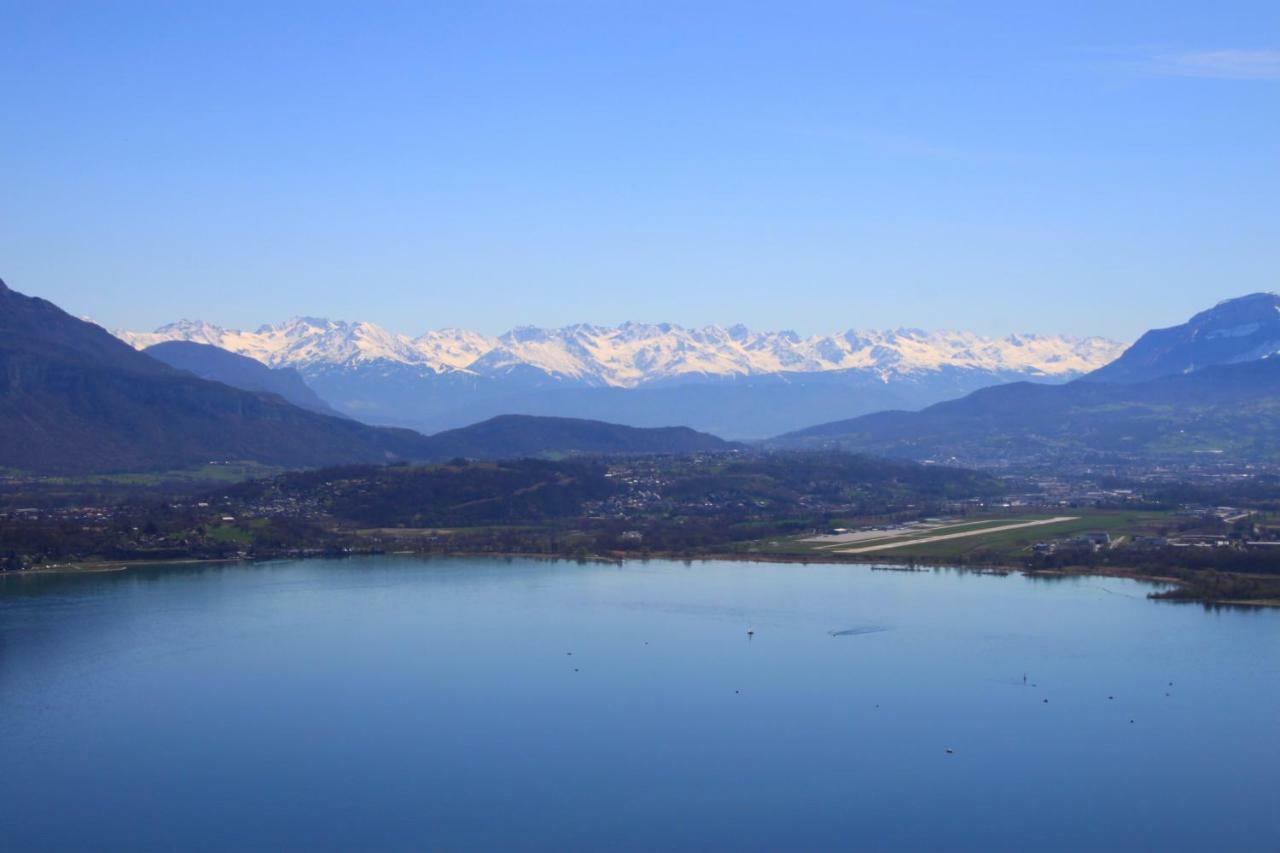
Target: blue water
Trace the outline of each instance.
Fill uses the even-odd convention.
[[[0,850],[31,849],[820,849],[824,848],[1273,850],[1280,846],[1280,611],[1214,611],[1145,600],[1149,587],[1113,578],[1047,581],[953,573],[874,572],[862,567],[655,562],[623,564],[388,557],[0,579]]]

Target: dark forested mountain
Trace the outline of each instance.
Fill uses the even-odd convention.
[[[1117,359],[1087,375],[1088,380],[1110,382],[1138,382],[1166,376],[1191,372],[1215,365],[1240,363],[1257,360],[1280,352],[1280,296],[1272,293],[1256,293],[1222,302],[1194,316],[1185,324],[1147,332]]]
[[[226,458],[289,466],[308,466],[347,461],[378,462],[400,458],[424,458],[428,449],[425,437],[406,430],[373,428],[348,420],[309,413],[272,395],[256,394],[198,378],[138,352],[95,325],[74,318],[48,301],[19,294],[0,283],[0,462],[0,468],[34,472],[67,474],[177,468]]]
[[[735,445],[712,435],[683,427],[638,428],[591,420],[520,415],[503,415],[470,426],[438,433],[430,437],[433,457],[441,459],[460,457],[489,459],[572,454],[611,455],[682,454],[701,452],[718,452],[732,449]]]
[[[271,368],[254,359],[227,351],[215,346],[187,341],[167,341],[145,348],[144,353],[172,367],[243,390],[276,394],[292,404],[314,412],[335,416],[339,414],[315,393],[306,383],[298,371],[289,367]]]
[[[1012,462],[1050,462],[1068,456],[1095,454],[1153,458],[1188,458],[1198,454],[1223,454],[1237,459],[1274,460],[1280,455],[1280,360],[1270,358],[1246,363],[1215,366],[1187,373],[1127,384],[1079,380],[1060,387],[1018,383],[981,390],[959,400],[938,404],[919,412],[886,412],[818,426],[782,436],[773,442],[781,447],[830,447],[922,459],[959,460],[967,464],[996,465]]]

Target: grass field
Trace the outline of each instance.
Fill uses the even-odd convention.
[[[267,519],[254,519],[244,524],[226,523],[206,528],[206,536],[213,541],[233,544],[248,545],[253,541],[252,529],[258,529],[266,527],[269,523]]]
[[[262,465],[254,462],[228,462],[197,465],[188,468],[163,471],[114,474],[88,475],[81,477],[55,477],[45,478],[46,482],[64,485],[75,486],[101,484],[111,484],[149,486],[178,483],[232,483],[254,478],[268,477],[285,471],[282,467]]]

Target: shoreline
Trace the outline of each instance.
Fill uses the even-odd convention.
[[[556,560],[600,562],[619,564],[629,560],[666,560],[688,562],[722,561],[747,563],[845,565],[893,571],[925,571],[941,569],[978,574],[1005,575],[1016,573],[1028,578],[1110,577],[1184,589],[1192,585],[1185,579],[1144,574],[1134,569],[1114,567],[1105,570],[1084,566],[1053,569],[1036,569],[1004,564],[967,565],[935,559],[913,561],[869,560],[863,555],[842,555],[838,553],[794,554],[768,554],[732,552],[691,554],[657,552],[641,554],[622,552],[582,555],[516,552],[400,550],[396,551],[360,552],[341,556],[402,556]],[[154,568],[241,563],[264,563],[287,559],[306,560],[333,555],[276,556],[257,558],[202,558],[68,563],[2,572],[0,578],[51,575],[97,574],[125,571],[131,568]],[[1280,598],[1252,599],[1217,599],[1196,597],[1163,599],[1148,593],[1147,600],[1239,607],[1280,608]]]
[[[121,561],[89,561],[74,563],[59,563],[32,568],[6,571],[0,572],[0,579],[11,576],[26,576],[72,574],[98,574],[125,571],[133,567],[144,568],[170,566],[248,562],[264,562],[268,560],[246,560],[222,558],[186,558],[176,559]]]

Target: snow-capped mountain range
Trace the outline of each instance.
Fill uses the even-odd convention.
[[[758,332],[742,326],[686,328],[670,324],[625,323],[614,328],[582,324],[555,329],[520,327],[495,338],[460,329],[431,330],[415,338],[394,333],[373,324],[302,317],[248,331],[232,330],[199,321],[182,320],[148,333],[117,331],[119,337],[139,349],[166,341],[180,340],[211,344],[255,359],[271,367],[295,367],[306,375],[338,369],[359,370],[375,366],[411,368],[416,372],[491,377],[529,370],[567,385],[631,389],[654,383],[854,371],[889,382],[955,370],[1042,380],[1065,380],[1091,371],[1113,360],[1125,349],[1123,344],[1097,337],[1018,335],[995,338],[964,332],[903,329],[888,331],[851,330],[840,334],[804,337],[788,331]]]
[[[211,344],[275,367],[294,367],[324,400],[344,414],[370,423],[406,426],[429,432],[461,426],[500,414],[529,414],[592,418],[636,426],[684,425],[734,439],[761,438],[819,423],[885,409],[915,409],[994,384],[1018,380],[1062,383],[1112,361],[1125,347],[1109,339],[1038,335],[986,337],[965,332],[857,331],[806,337],[790,332],[757,332],[741,326],[686,328],[670,324],[575,325],[557,329],[518,328],[494,338],[458,328],[430,331],[416,337],[397,334],[367,322],[345,322],[303,317],[249,331],[232,330],[197,321],[181,320],[150,333],[116,332],[121,338],[140,349],[173,339]]]

